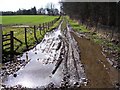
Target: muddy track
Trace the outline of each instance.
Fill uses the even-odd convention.
[[[119,76],[118,72],[119,73],[114,67],[113,68],[102,53],[102,50],[100,46],[91,41],[86,38],[84,38],[82,34],[79,34],[73,31],[71,31],[71,35],[74,37],[78,44],[79,48],[81,51],[81,61],[84,65],[85,70],[87,78],[88,78],[88,85],[82,88],[113,88],[115,87],[115,83],[118,82],[119,77],[118,74]]]
[[[66,26],[66,30],[62,31],[61,30],[61,24],[64,22],[62,21],[59,27],[57,27],[59,28],[47,33],[46,34],[41,43],[31,50],[24,53],[22,57],[18,58],[20,61],[25,60],[23,61],[28,63],[23,67],[24,66],[20,66],[19,70],[15,72],[13,70],[13,73],[9,75],[5,75],[1,77],[4,77],[3,84],[4,88],[9,87],[7,88],[13,87],[22,86],[20,87],[35,88],[35,87],[42,88],[40,87],[49,88],[73,88],[80,87],[86,85],[87,81],[87,79],[84,70],[80,61],[80,51],[78,48],[77,42],[75,40],[71,35],[68,26]],[[3,72],[3,73],[7,71],[9,74],[9,68],[6,68]],[[13,64],[14,67],[11,66],[10,70],[11,70],[15,67],[14,65],[15,63],[10,63],[11,65]],[[17,63],[16,66],[19,66]],[[28,60],[29,58],[29,62]]]

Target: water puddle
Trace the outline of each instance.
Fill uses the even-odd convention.
[[[11,86],[20,85],[31,88],[35,87],[44,86],[48,85],[50,82],[54,82],[55,86],[56,85],[60,84],[61,79],[62,75],[61,77],[61,72],[59,72],[60,68],[59,69],[57,73],[55,73],[52,77],[52,74],[51,74],[59,57],[60,51],[60,49],[56,51],[56,49],[58,45],[58,44],[61,40],[59,39],[59,35],[61,35],[60,30],[55,30],[55,31],[47,33],[41,43],[39,44],[33,49],[23,54],[24,55],[20,58],[18,59],[23,60],[30,60],[30,62],[28,62],[28,64],[23,67],[16,73],[17,75],[15,78],[13,75],[9,75],[9,77],[5,78],[7,79],[2,82],[5,84]],[[55,78],[56,77],[58,78]]]

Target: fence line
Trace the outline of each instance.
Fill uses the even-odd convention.
[[[16,51],[19,47],[18,46],[15,50],[14,45],[15,47],[14,42],[14,40],[18,41],[20,44],[20,46],[23,42],[15,37],[14,36],[14,32],[12,31],[10,31],[10,33],[3,35],[2,36],[2,47],[3,51],[2,49],[4,55],[6,52],[6,51],[9,52],[11,61],[14,57],[14,55]],[[37,43],[39,43],[36,33],[37,29],[39,30],[40,34],[41,35],[42,35],[42,31],[44,31],[44,33],[48,32],[46,31],[50,29],[50,27],[54,25],[54,23],[56,23],[60,18],[62,16],[59,16],[59,18],[55,18],[53,21],[45,23],[40,24],[37,26],[34,25],[32,28],[33,28],[34,37]],[[25,41],[26,49],[28,49],[28,41],[27,36],[28,38],[27,31],[27,27],[25,27],[24,30],[25,36],[24,34],[25,38]],[[10,43],[3,44],[4,42],[8,42],[9,40]],[[9,36],[11,38],[6,38]],[[3,48],[6,47],[7,46],[7,48]]]

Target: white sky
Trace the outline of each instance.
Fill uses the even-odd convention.
[[[0,0],[0,11],[16,11],[20,8],[21,9],[30,9],[30,8],[35,6],[38,10],[40,8],[43,7],[43,8],[46,7],[47,3],[51,3],[55,4],[55,7],[59,9],[60,7],[59,3],[57,3],[61,0]]]

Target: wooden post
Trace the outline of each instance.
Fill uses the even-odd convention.
[[[52,27],[54,22],[55,21],[52,21]]]
[[[46,24],[45,22],[45,26],[46,30],[45,28],[46,32],[47,32],[48,27],[47,29],[47,22]]]
[[[27,30],[25,26],[25,39],[26,49],[28,49],[27,40]]]
[[[34,37],[37,43],[38,43],[37,37],[36,34],[36,28],[34,24]]]
[[[45,34],[45,24],[43,22],[43,28]]]
[[[50,24],[49,24],[51,28],[51,23],[52,22],[49,22]]]
[[[39,24],[40,35],[42,35],[41,28],[41,24]]]
[[[13,39],[14,35],[13,31],[10,31],[10,44],[11,42],[10,47],[10,60],[13,60],[14,56],[14,37]]]
[[[47,26],[48,24],[48,29],[49,31],[49,27],[50,23],[48,22]]]

